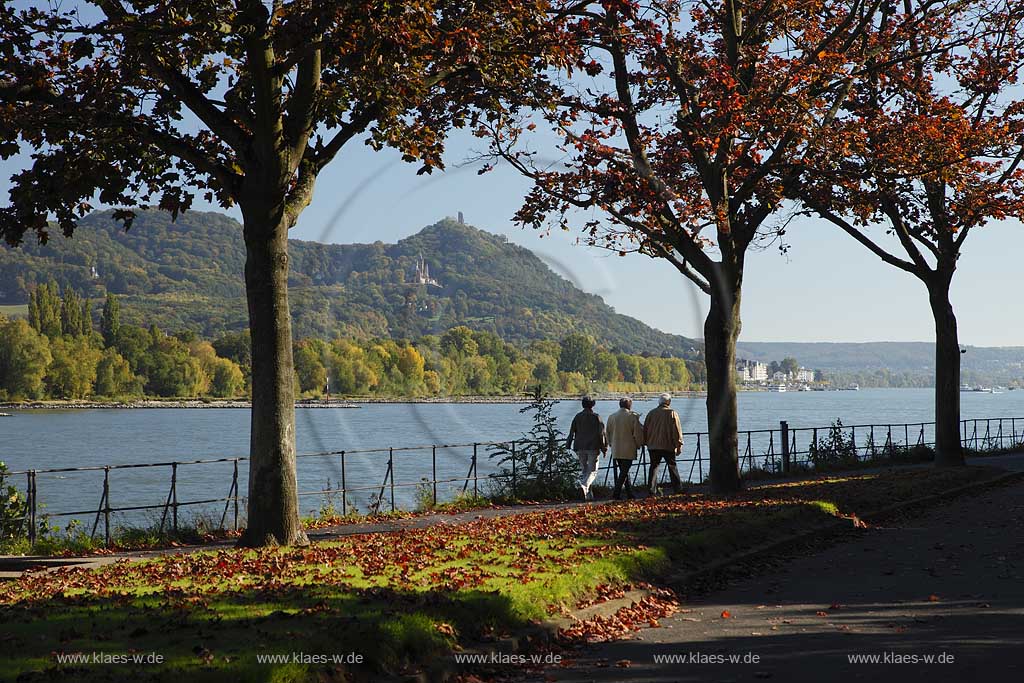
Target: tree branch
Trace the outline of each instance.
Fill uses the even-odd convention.
[[[295,87],[289,98],[287,106],[287,118],[285,122],[285,132],[291,147],[293,158],[299,158],[301,152],[305,149],[314,126],[316,97],[320,87],[322,51],[318,48],[308,53],[306,57],[299,62]]]
[[[825,207],[809,200],[805,200],[805,204],[821,217],[840,228],[885,262],[920,278],[922,275],[917,265],[899,258],[882,248],[846,220]]]
[[[932,270],[917,247],[909,232],[900,212],[891,199],[883,197],[881,201],[881,207],[883,211],[889,218],[896,234],[905,251],[919,270],[926,273]]]
[[[226,114],[215,106],[192,81],[179,71],[164,64],[154,52],[151,45],[142,44],[146,32],[135,26],[137,17],[126,12],[120,3],[113,0],[97,0],[97,5],[103,10],[109,21],[116,23],[120,29],[127,42],[133,42],[142,60],[168,89],[214,133],[239,154],[243,154],[250,142],[247,134]]]
[[[353,116],[332,138],[327,144],[316,150],[313,159],[317,169],[321,169],[329,163],[349,140],[364,131],[377,116],[378,107],[374,105]],[[307,154],[311,153],[307,149]]]

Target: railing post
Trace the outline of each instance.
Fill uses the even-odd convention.
[[[515,499],[517,494],[517,464],[516,441],[511,441],[512,461],[512,498]]]
[[[477,469],[478,457],[478,443],[473,443],[473,455],[472,466],[473,474],[474,494],[474,498],[478,497],[478,473]]]
[[[233,462],[233,485],[234,489],[233,504],[233,530],[237,532],[238,528],[239,507],[238,502],[239,497],[238,478],[238,459],[236,458]]]
[[[394,473],[393,454],[394,450],[393,447],[389,447],[389,460],[390,482],[391,511],[395,512],[395,484]]]
[[[28,498],[27,525],[27,534],[30,545],[35,545],[37,526],[36,521],[37,499],[36,484],[36,475],[35,470],[29,470],[27,477],[27,494]]]
[[[698,465],[698,483],[703,482],[703,469],[701,441],[701,433],[697,432],[697,448],[696,452]]]
[[[110,509],[109,486],[109,466],[105,466],[104,471],[104,490],[103,495],[105,502],[104,512],[105,530],[105,545],[109,547],[110,543]]]
[[[347,515],[347,496],[346,473],[346,454],[344,450],[342,450],[340,455],[341,459],[341,477],[342,499],[342,508],[343,517]]]
[[[432,445],[432,492],[433,506],[437,506],[438,499],[437,480],[437,474],[436,459],[437,449],[436,445]]]
[[[172,480],[171,484],[172,502],[172,519],[173,529],[176,534],[178,531],[178,503],[176,490],[177,470],[178,462],[172,462]]]
[[[789,434],[789,429],[788,422],[784,420],[780,422],[782,454],[782,467],[784,475],[790,473],[790,446],[788,438]]]
[[[859,459],[859,451],[856,436],[856,424],[851,427],[851,439],[854,446],[854,450],[855,458]]]

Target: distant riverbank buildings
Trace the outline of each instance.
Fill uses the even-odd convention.
[[[737,361],[737,376],[739,381],[743,383],[761,383],[767,381],[769,368],[767,364],[756,361],[750,361],[742,359]]]
[[[777,383],[793,382],[809,384],[815,381],[815,371],[802,367],[792,373],[781,371],[770,374],[768,364],[762,362],[739,359],[736,364],[737,382],[745,384],[764,384],[770,381]]]

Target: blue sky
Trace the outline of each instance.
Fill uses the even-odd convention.
[[[397,241],[442,218],[463,211],[469,224],[505,236],[540,255],[554,270],[586,290],[599,295],[619,311],[666,331],[700,338],[707,299],[668,263],[637,255],[622,257],[575,243],[578,235],[560,232],[544,237],[532,230],[516,227],[511,220],[530,183],[507,167],[479,176],[475,166],[460,165],[484,144],[465,132],[456,131],[448,145],[446,172],[417,177],[415,165],[403,164],[394,151],[375,152],[354,139],[320,177],[315,198],[293,231],[295,238],[335,243]],[[742,341],[932,341],[933,325],[923,284],[910,275],[885,264],[839,230],[824,222],[806,219],[790,225],[786,239],[789,249],[785,257],[774,248],[748,256],[743,305]],[[967,242],[953,286],[953,303],[959,320],[961,343],[982,346],[1024,346],[1024,322],[1016,314],[1019,292],[1024,291],[1024,271],[1019,260],[1024,251],[1024,226],[1013,220],[975,230]],[[6,202],[10,176],[25,164],[24,156],[0,162],[0,201]],[[195,208],[221,211],[197,199]]]
[[[508,168],[478,176],[472,166],[459,166],[482,142],[458,134],[450,141],[447,172],[417,177],[414,166],[401,163],[392,152],[376,153],[362,146],[351,146],[320,178],[315,199],[293,231],[297,238],[331,242],[394,242],[441,218],[463,211],[468,223],[505,236],[542,256],[552,268],[586,290],[600,295],[616,309],[666,331],[700,337],[707,299],[667,263],[637,255],[622,257],[576,243],[577,234],[558,232],[542,238],[536,231],[515,226],[511,219],[530,183]],[[784,257],[775,247],[749,256],[743,305],[743,341],[931,341],[933,325],[923,284],[911,276],[885,264],[828,223],[808,219],[791,224],[786,239],[791,248]],[[975,231],[969,239],[952,289],[963,343],[984,346],[1024,345],[1024,324],[1013,314],[1024,280],[1018,257],[1024,252],[1024,231],[1018,222],[1006,222]]]
[[[699,338],[707,299],[667,263],[637,255],[622,257],[576,243],[577,234],[557,232],[547,236],[515,226],[511,219],[530,183],[505,167],[479,177],[476,167],[462,164],[482,142],[458,133],[450,141],[447,157],[448,171],[417,177],[416,166],[402,163],[393,151],[376,152],[358,143],[347,148],[321,176],[314,200],[293,231],[294,238],[334,243],[396,241],[444,217],[464,212],[468,224],[503,235],[540,255],[554,270],[584,289],[601,296],[616,309],[662,330]],[[745,283],[742,341],[931,341],[933,328],[924,286],[910,275],[888,266],[827,223],[807,219],[791,224],[785,241],[791,246],[785,257],[774,248],[749,255]],[[977,230],[969,237],[953,287],[953,300],[960,324],[961,343],[982,346],[1024,345],[1024,323],[1016,313],[1024,278],[1019,256],[1024,252],[1024,230],[1018,222],[1005,222]],[[0,189],[6,202],[10,175],[22,166],[23,157],[0,163]],[[219,210],[199,202],[196,208]]]

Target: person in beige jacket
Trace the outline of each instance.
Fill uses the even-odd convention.
[[[608,417],[606,429],[615,469],[615,482],[613,499],[620,499],[624,484],[627,498],[634,499],[629,476],[629,471],[638,451],[644,444],[644,434],[639,415],[631,410],[632,400],[625,397],[619,400],[620,410]]]
[[[667,463],[671,484],[675,493],[682,493],[682,483],[677,469],[676,458],[681,452],[683,442],[681,426],[677,412],[670,407],[671,395],[666,393],[659,396],[659,406],[648,413],[644,422],[644,435],[651,461],[649,474],[650,490],[652,495],[657,494],[657,469],[663,459]]]

